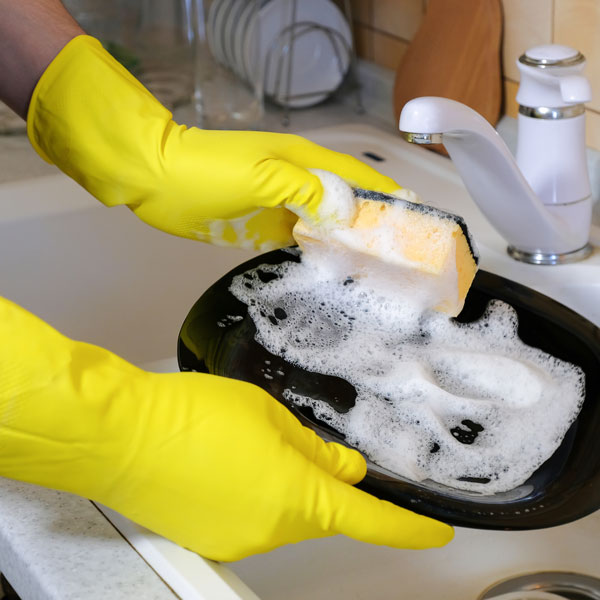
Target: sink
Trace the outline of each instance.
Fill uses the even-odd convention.
[[[266,555],[252,557],[231,565],[231,569],[263,599],[274,600],[284,597],[288,600],[346,598],[381,600],[392,598],[461,600],[474,599],[490,584],[516,574],[541,570],[564,570],[600,576],[600,510],[587,517],[567,525],[544,530],[525,532],[494,532],[457,528],[455,540],[445,548],[412,552],[366,545],[340,536],[281,548]],[[425,202],[464,216],[481,253],[481,268],[514,280],[553,297],[600,326],[600,255],[597,246],[590,258],[578,264],[557,266],[535,266],[513,261],[506,253],[506,243],[487,221],[468,194],[458,174],[449,160],[432,152],[405,143],[397,137],[362,126],[348,126],[304,132],[305,136],[325,146],[354,155],[418,193]],[[591,238],[600,241],[595,227]]]
[[[104,346],[136,364],[159,371],[176,371],[175,354],[178,330],[193,304],[211,284],[237,265],[256,255],[251,252],[213,247],[173,237],[146,226],[125,208],[105,209],[66,176],[58,175],[0,186],[0,293],[31,310],[67,335]],[[445,548],[420,551],[403,551],[363,544],[341,536],[296,544],[227,565],[207,561],[103,508],[114,524],[182,599],[208,599],[319,600],[343,598],[380,600],[392,598],[462,600],[475,599],[486,587],[503,578],[534,571],[573,571],[600,577],[600,511],[571,524],[545,530],[514,532],[457,529],[455,541]],[[557,266],[535,266],[513,261],[505,254],[506,243],[484,218],[470,198],[450,160],[368,126],[348,125],[304,132],[305,136],[325,146],[357,156],[416,192],[428,203],[464,216],[480,250],[482,268],[528,286],[567,305],[600,327],[600,229],[593,227],[594,254],[582,263]]]
[[[201,292],[223,273],[255,254],[229,248],[219,248],[172,236],[147,226],[125,207],[107,209],[73,181],[61,174],[0,186],[0,293],[36,314],[68,336],[100,345],[139,365],[175,355],[178,330],[190,307]]]

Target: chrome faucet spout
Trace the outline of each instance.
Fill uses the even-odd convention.
[[[422,145],[440,144],[443,143],[443,133],[418,133],[401,131],[402,136],[410,143]]]

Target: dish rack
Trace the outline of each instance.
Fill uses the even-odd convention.
[[[291,94],[291,85],[293,78],[293,60],[294,46],[298,39],[311,32],[320,31],[327,37],[335,54],[341,80],[345,79],[350,88],[355,94],[355,108],[358,114],[364,112],[356,70],[356,53],[354,41],[351,29],[351,44],[339,31],[312,21],[297,21],[297,10],[298,0],[291,0],[291,23],[281,31],[269,49],[264,67],[264,73],[268,72],[273,62],[275,66],[275,84],[274,93],[270,95],[274,101],[281,106],[283,111],[282,124],[287,127],[290,122],[290,116],[291,104],[294,100],[308,98],[317,98],[324,95],[328,96],[335,92],[339,87],[314,91],[302,94]],[[350,27],[352,23],[352,16],[350,0],[344,0],[344,15]],[[286,77],[282,77],[285,68]],[[343,64],[348,64],[347,70]]]
[[[206,17],[208,47],[216,62],[255,91],[257,97],[270,99],[282,108],[282,123],[289,126],[291,109],[312,106],[324,100],[343,85],[355,98],[356,112],[364,112],[356,70],[356,54],[351,25],[352,19],[350,0],[343,0],[337,3],[332,0],[311,1],[285,0],[250,0],[247,4],[237,0],[211,0]]]

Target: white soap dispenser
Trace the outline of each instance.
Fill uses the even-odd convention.
[[[592,250],[588,243],[592,207],[591,192],[585,149],[585,108],[583,103],[591,100],[591,90],[589,82],[581,73],[585,65],[585,57],[577,50],[561,45],[552,44],[534,47],[528,50],[518,59],[517,65],[521,73],[521,80],[516,99],[519,104],[518,126],[519,130],[516,158],[517,164],[533,190],[551,213],[567,222],[581,232],[581,254],[586,255]]]

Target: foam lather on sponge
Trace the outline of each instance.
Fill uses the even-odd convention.
[[[333,270],[346,277],[355,278],[369,278],[369,286],[393,292],[397,290],[420,311],[432,308],[454,316],[461,310],[477,269],[478,255],[462,217],[414,201],[414,193],[403,189],[395,196],[353,188],[354,214],[345,224],[314,225],[302,220],[297,221],[293,235],[303,252],[303,261],[311,263],[317,268]],[[341,188],[339,177],[328,173],[319,172],[328,199]]]

